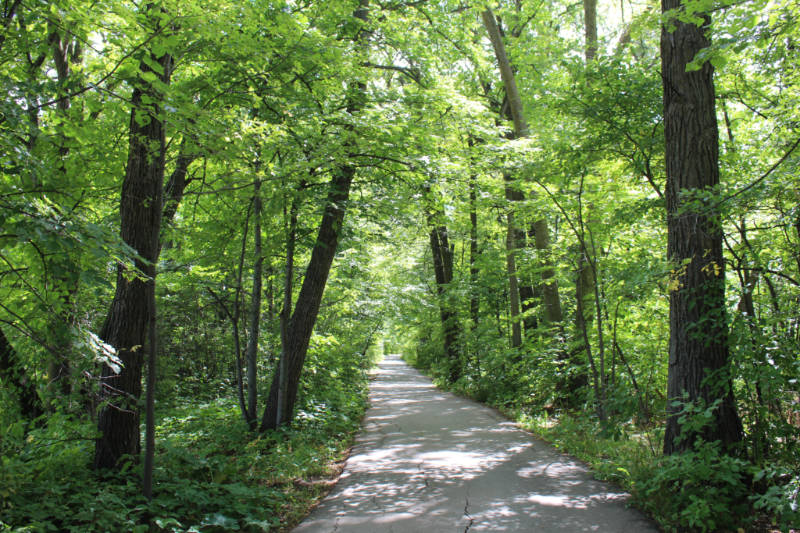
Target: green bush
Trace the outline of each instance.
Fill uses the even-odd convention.
[[[366,375],[358,368],[340,369],[349,379],[333,379],[330,368],[304,379],[303,393],[298,402],[297,422],[290,428],[255,436],[249,432],[234,401],[220,398],[200,405],[184,400],[179,407],[163,409],[158,424],[153,500],[148,503],[141,495],[141,466],[130,462],[120,473],[104,477],[91,471],[95,431],[92,423],[59,415],[51,417],[46,426],[29,432],[24,439],[19,426],[8,427],[0,445],[0,532],[77,531],[83,532],[120,531],[242,531],[263,532],[294,524],[324,490],[324,485],[297,482],[331,474],[329,467],[347,447],[365,409]]]
[[[749,467],[747,462],[722,452],[718,443],[701,442],[696,445],[695,450],[663,457],[646,477],[641,478],[636,486],[636,499],[647,510],[668,530],[716,531],[736,529],[748,521],[750,491],[747,483]]]
[[[783,468],[770,467],[757,471],[753,478],[754,483],[765,487],[762,492],[751,497],[753,507],[772,519],[772,522],[785,532],[800,524],[800,471],[793,472]]]

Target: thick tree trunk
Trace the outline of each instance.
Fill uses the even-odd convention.
[[[96,443],[94,468],[116,468],[124,455],[138,456],[140,450],[139,427],[139,399],[141,395],[143,354],[150,314],[148,302],[148,280],[132,277],[120,263],[117,269],[117,282],[115,295],[101,332],[101,338],[116,348],[123,365],[119,373],[106,365],[102,373],[101,394],[105,404],[99,413],[98,428],[101,434]],[[140,77],[133,91],[128,161],[122,191],[120,207],[122,239],[142,258],[135,261],[135,266],[151,279],[155,278],[155,265],[158,258],[165,159],[165,135],[159,103],[163,97],[157,89]],[[163,83],[168,83],[172,61],[168,54],[158,58],[152,57],[163,69],[163,74],[155,73]],[[142,73],[153,71],[144,62],[139,66]]]
[[[261,315],[263,261],[262,250],[261,224],[262,201],[260,196],[261,182],[258,178],[255,183],[254,200],[254,246],[255,262],[253,274],[253,285],[250,310],[250,327],[246,355],[248,390],[247,421],[251,429],[255,430],[258,424],[257,405],[257,361],[259,334]]]
[[[673,266],[670,284],[670,326],[667,421],[664,448],[666,454],[691,450],[699,436],[708,441],[719,441],[728,448],[742,439],[742,426],[736,410],[731,383],[724,291],[724,262],[722,254],[722,233],[718,217],[716,188],[719,184],[718,151],[718,136],[712,66],[707,61],[698,71],[686,72],[686,66],[700,50],[708,46],[707,28],[674,20],[666,21],[674,30],[663,27],[661,35],[667,186],[668,257]],[[698,404],[702,407],[715,406],[711,420],[701,431],[688,434],[679,419],[680,407],[673,406],[673,402]],[[662,0],[662,12],[680,8],[681,0]]]

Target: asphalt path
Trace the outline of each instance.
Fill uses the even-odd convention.
[[[624,506],[628,496],[617,487],[593,479],[584,465],[525,432],[493,410],[475,402],[438,390],[430,381],[395,355],[388,356],[380,365],[370,389],[371,406],[365,417],[364,429],[358,438],[339,481],[331,492],[293,532],[298,533],[527,532],[657,532],[657,528],[641,512]]]

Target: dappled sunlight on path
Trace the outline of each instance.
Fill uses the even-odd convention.
[[[658,531],[640,512],[624,507],[627,495],[612,486],[593,480],[582,465],[539,441],[487,407],[436,389],[429,380],[400,360],[399,355],[390,355],[381,365],[370,392],[371,407],[365,419],[365,425],[339,482],[332,492],[294,532],[298,533],[404,532],[497,531],[507,532],[560,531],[638,532]]]

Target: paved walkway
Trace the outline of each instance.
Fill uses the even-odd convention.
[[[340,533],[541,532],[562,531],[633,532],[654,532],[658,529],[639,512],[625,507],[626,494],[612,486],[592,479],[584,466],[523,431],[491,409],[476,403],[436,389],[428,379],[402,361],[398,355],[389,355],[381,365],[370,392],[371,407],[366,414],[364,432],[360,435],[338,483],[328,496],[294,532],[299,533]]]

